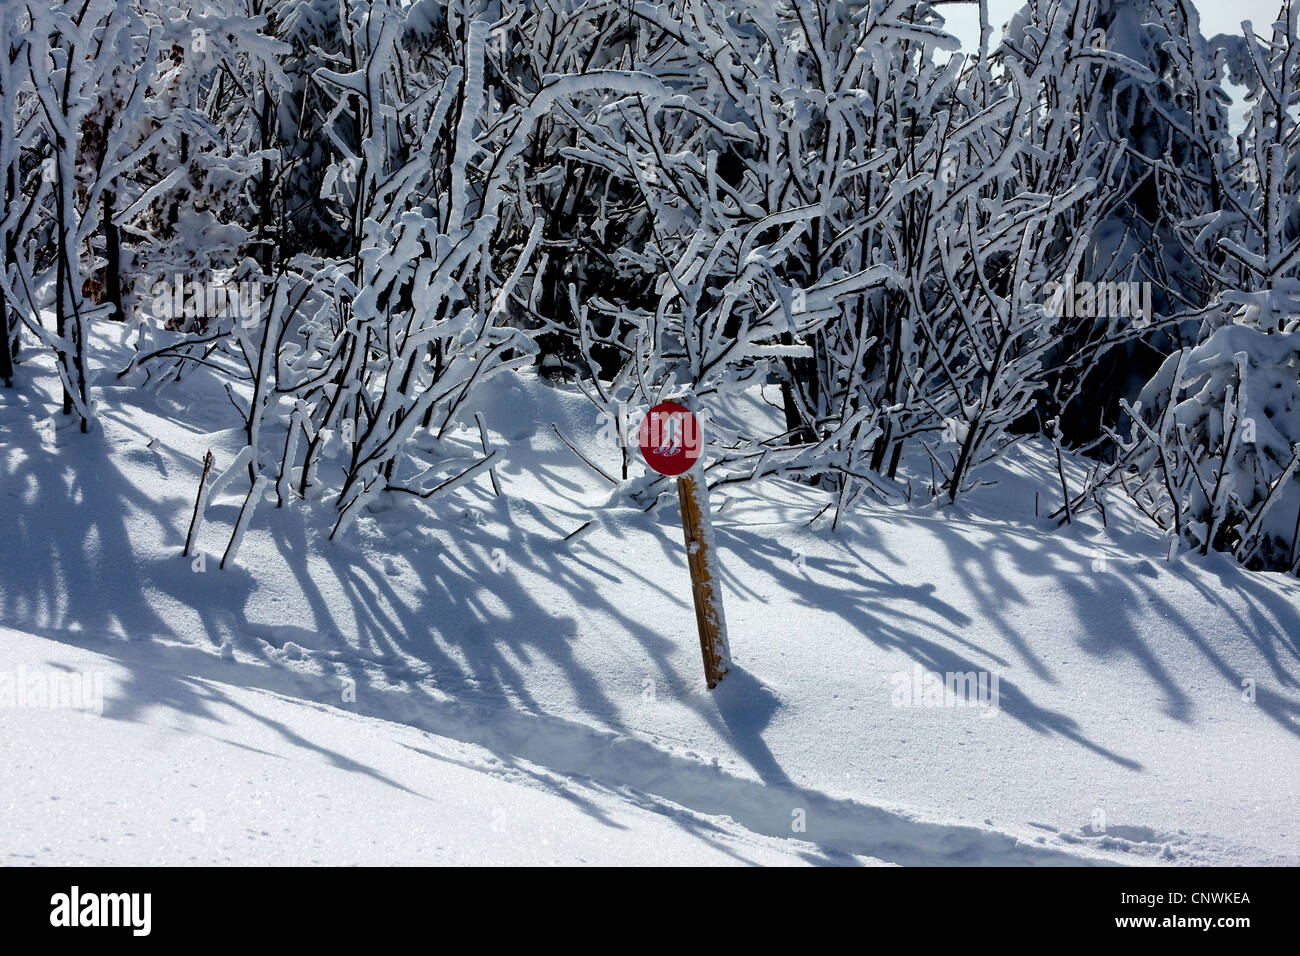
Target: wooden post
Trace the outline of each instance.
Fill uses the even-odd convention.
[[[720,584],[715,575],[717,565],[707,499],[707,484],[698,466],[677,478],[678,490],[699,635],[707,685],[712,690],[730,668],[730,658],[726,637],[726,628],[721,599]]]

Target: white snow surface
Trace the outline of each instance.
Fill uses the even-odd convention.
[[[203,455],[210,447],[223,471],[243,444],[233,408],[201,371],[158,393],[115,386],[126,329],[108,322],[95,329],[100,429],[86,436],[64,427],[49,359],[31,358],[13,390],[0,390],[0,861],[8,863],[1293,864],[1300,862],[1300,584],[1275,575],[1245,572],[1220,557],[1165,560],[1166,548],[1122,504],[1063,529],[1035,516],[1035,493],[1044,515],[1059,503],[1053,458],[1029,445],[961,508],[880,505],[831,521],[825,492],[779,480],[712,493],[733,670],[714,692],[705,689],[675,495],[650,512],[606,506],[611,488],[557,439],[552,422],[599,465],[617,474],[619,453],[601,445],[593,406],[576,391],[524,374],[502,377],[489,406],[467,411],[468,427],[450,439],[477,448],[472,412],[482,411],[505,495],[495,497],[487,473],[433,504],[380,500],[329,543],[330,502],[296,502],[277,510],[271,481],[231,569],[217,568],[245,493],[245,478],[209,503],[200,542],[206,571],[181,556]],[[999,681],[998,708],[897,706],[897,674],[987,672]],[[103,715],[8,702],[19,673],[53,680],[60,673],[104,676]],[[753,408],[727,410],[733,416],[775,413],[755,394]]]

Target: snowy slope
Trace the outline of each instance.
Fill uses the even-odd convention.
[[[599,442],[594,410],[581,396],[526,376],[502,381],[484,418],[505,456],[498,499],[485,476],[447,500],[364,514],[343,542],[326,541],[328,501],[259,510],[233,569],[217,569],[244,487],[213,501],[202,536],[206,570],[179,556],[204,451],[227,465],[241,443],[229,404],[194,374],[176,396],[115,388],[110,372],[100,372],[102,432],[84,436],[58,429],[53,376],[0,393],[0,624],[8,627],[0,673],[26,663],[111,671],[103,720],[30,708],[2,710],[5,752],[27,769],[0,782],[0,849],[12,858],[106,861],[374,862],[497,861],[1016,863],[1295,863],[1298,859],[1300,588],[1292,581],[1244,572],[1216,558],[1165,562],[1163,546],[1114,504],[1107,532],[1089,523],[1056,532],[1033,516],[1036,489],[1045,512],[1056,506],[1048,461],[1032,447],[967,509],[873,508],[829,528],[821,493],[784,483],[714,492],[735,671],[713,693],[704,689],[676,508],[671,498],[655,513],[605,504],[611,489],[562,444],[550,423],[612,471],[620,456]],[[898,678],[923,671],[985,672],[999,679],[999,708],[897,707]],[[113,326],[95,344],[109,371],[126,364]],[[511,840],[492,840],[494,807],[518,825]],[[206,814],[207,836],[188,829],[193,812]]]
[[[106,690],[104,711],[31,707],[7,713],[0,748],[6,770],[0,827],[0,861],[7,865],[147,864],[152,865],[290,864],[361,865],[497,864],[780,864],[822,859],[815,847],[756,837],[724,819],[712,819],[647,797],[633,798],[590,781],[574,781],[523,761],[499,757],[479,747],[263,690],[226,684],[137,662],[146,654],[100,653],[0,628],[0,670],[12,674],[50,667],[66,674],[101,674]]]

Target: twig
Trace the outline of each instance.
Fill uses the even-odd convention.
[[[206,452],[203,462],[204,466],[200,478],[193,512],[182,556],[190,556],[192,547],[196,537],[205,497],[204,493],[208,477],[215,463],[214,457],[210,449]]]
[[[489,453],[486,436],[486,429],[483,417],[481,412],[475,412],[475,418],[479,433],[481,447],[484,455],[488,457]],[[489,474],[493,490],[497,497],[501,497],[501,490],[497,475],[494,468],[489,468]]]
[[[563,541],[569,541],[579,536],[589,529],[592,525],[593,521],[589,520],[573,531],[563,537]]]
[[[1058,473],[1062,487],[1065,507],[1066,524],[1072,524],[1072,518],[1069,493],[1066,478],[1064,473],[1062,455],[1059,443],[1054,441],[1058,469]]]
[[[582,461],[612,485],[617,486],[618,482],[606,472],[587,458],[570,442],[565,438],[556,425],[552,424],[552,428],[563,443]]]
[[[425,491],[419,491],[403,486],[388,484],[384,487],[386,491],[406,493],[425,500],[429,500],[434,496],[460,483],[491,462],[498,455],[495,449],[491,454],[470,466],[459,474],[445,480],[434,487]]]

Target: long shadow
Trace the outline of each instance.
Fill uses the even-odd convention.
[[[6,436],[22,452],[6,456],[0,511],[0,539],[15,542],[25,567],[1,574],[0,620],[71,642],[108,635],[163,641],[185,640],[280,665],[293,644],[308,643],[307,672],[229,663],[202,649],[169,651],[187,668],[336,704],[340,677],[357,681],[357,710],[484,746],[562,774],[575,774],[669,800],[701,814],[729,814],[754,831],[788,839],[792,809],[809,811],[808,840],[830,854],[859,853],[899,862],[988,862],[1074,862],[1078,857],[1022,846],[1004,835],[972,828],[932,826],[800,786],[780,764],[764,736],[781,703],[740,668],[718,695],[686,701],[753,769],[757,782],[665,753],[627,727],[602,675],[574,654],[578,621],[566,611],[542,604],[523,582],[523,570],[547,580],[573,606],[627,634],[662,673],[671,673],[675,644],[619,603],[617,584],[650,583],[641,570],[618,554],[593,555],[557,541],[584,519],[575,505],[571,525],[537,507],[529,513],[554,539],[516,528],[510,505],[476,484],[461,497],[509,535],[505,538],[475,520],[446,519],[450,508],[372,515],[373,527],[401,534],[418,516],[442,540],[403,550],[409,582],[399,592],[381,557],[358,546],[327,546],[312,527],[319,505],[259,510],[253,525],[302,592],[312,619],[258,624],[249,618],[260,572],[241,566],[196,575],[178,555],[182,541],[173,517],[188,510],[187,494],[164,498],[133,485],[114,464],[108,441],[134,425],[112,421],[110,435],[69,436],[56,454],[40,454],[38,400],[29,414],[6,415]],[[749,572],[764,576],[805,606],[837,614],[878,647],[900,650],[934,671],[968,671],[1006,662],[961,635],[970,618],[926,586],[905,587],[888,575],[850,562],[811,559],[812,577],[794,567],[787,548],[769,532],[719,521],[721,546],[744,561],[727,569],[723,587],[761,599]],[[1002,711],[1039,733],[1058,735],[1129,769],[1140,766],[1085,736],[1071,718],[1034,703],[1010,681],[1002,681]],[[586,724],[553,713],[534,695],[527,672],[542,663],[562,675]],[[567,450],[541,456],[530,476],[562,497],[572,491]],[[681,564],[680,529],[667,513],[652,533],[666,560]],[[197,633],[176,635],[155,608],[160,599],[185,608]],[[159,540],[144,548],[127,533],[142,513],[159,527]],[[214,535],[231,525],[236,505],[213,504],[209,519]],[[169,706],[202,708],[204,700],[178,680]],[[198,463],[186,459],[166,487],[194,488]],[[972,590],[1010,586],[968,570]],[[1028,647],[1012,643],[1038,676],[1050,677]],[[992,597],[980,609],[1010,631]],[[531,564],[526,570],[496,561],[497,551]],[[271,729],[299,746],[312,746],[276,724]],[[964,552],[960,561],[974,569],[978,555]],[[117,716],[132,720],[129,701],[120,705]]]
[[[355,712],[404,724],[546,768],[550,773],[629,793],[641,805],[653,808],[655,799],[669,801],[703,816],[728,816],[753,833],[789,840],[793,813],[801,811],[808,829],[792,836],[817,849],[816,862],[846,862],[846,853],[906,865],[1087,865],[1107,861],[1023,841],[1011,835],[974,826],[920,822],[910,815],[829,796],[815,790],[740,779],[713,765],[671,754],[643,740],[549,714],[498,708],[488,711],[480,704],[424,693],[373,687],[358,696]],[[336,686],[322,677],[313,688],[309,677],[277,668],[240,666],[194,646],[125,644],[52,630],[42,635],[111,657],[145,686],[140,698],[155,698],[162,666],[184,670],[164,691],[164,699],[183,713],[202,713],[221,697],[197,693],[192,681],[237,682],[240,686],[311,699],[334,697]],[[680,814],[667,814],[697,837],[709,839],[710,829]],[[368,768],[324,750],[342,768],[367,773]],[[578,801],[578,805],[606,826],[615,824],[596,808]],[[322,748],[289,732],[287,737],[298,746]],[[379,780],[399,787],[381,774],[370,771]],[[271,721],[274,730],[286,732],[278,722]],[[133,696],[129,684],[123,697]]]
[[[160,706],[184,718],[199,718],[220,724],[228,722],[217,712],[221,708],[231,709],[272,730],[288,744],[320,754],[331,765],[347,772],[359,773],[404,792],[427,799],[435,799],[412,790],[377,769],[303,736],[289,725],[246,706],[224,691],[223,686],[244,675],[228,668],[224,681],[187,670],[183,672],[154,664],[195,664],[209,676],[220,672],[202,665],[202,658],[215,659],[194,648],[178,645],[166,647],[144,642],[123,642],[55,629],[28,628],[28,633],[95,652],[116,662],[126,679],[115,676],[105,689],[103,718],[154,726],[158,720],[153,712]],[[284,680],[280,685],[281,693],[319,692],[319,686],[295,681],[283,674]],[[267,752],[225,739],[227,744],[261,753]],[[241,680],[239,686],[250,686]]]
[[[737,527],[719,525],[716,532],[731,556],[743,555],[744,564],[774,579],[783,592],[799,595],[798,601],[805,606],[838,615],[878,647],[903,652],[929,671],[963,673],[987,669],[987,664],[961,654],[940,642],[944,640],[967,646],[982,657],[1000,662],[999,657],[972,645],[940,621],[963,625],[969,620],[965,614],[938,598],[930,587],[904,588],[891,579],[873,579],[844,566],[821,565],[834,576],[822,581],[800,573],[789,559],[789,550],[766,537]],[[1010,680],[1000,679],[1000,711],[1040,734],[1057,734],[1129,770],[1142,770],[1142,765],[1085,736],[1077,722],[1067,715],[1036,704]],[[810,560],[805,564],[816,569],[819,562]]]

